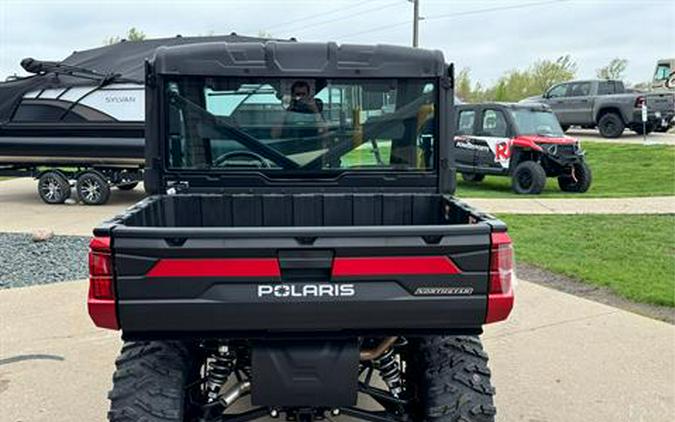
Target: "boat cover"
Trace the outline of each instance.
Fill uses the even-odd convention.
[[[139,41],[123,41],[110,45],[75,52],[60,62],[61,64],[90,70],[102,75],[118,75],[114,81],[143,84],[144,72],[144,60],[152,57],[157,47],[187,44],[214,42],[243,42],[266,41],[262,38],[242,36],[234,34],[219,36],[185,37],[178,36],[171,38],[154,39]],[[14,109],[25,93],[35,90],[54,88],[63,88],[77,86],[95,86],[98,82],[89,79],[51,71],[46,71],[27,77],[0,83],[0,125],[9,120]],[[25,67],[40,68],[39,61],[31,59],[24,59],[21,64]]]

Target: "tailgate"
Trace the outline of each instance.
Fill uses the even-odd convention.
[[[119,326],[126,332],[184,332],[197,333],[301,331],[471,329],[480,327],[485,322],[490,260],[490,226],[486,223],[446,226],[421,226],[246,228],[138,228],[122,226],[113,229],[112,245]]]
[[[654,112],[658,111],[664,114],[673,114],[675,111],[675,94],[671,93],[660,93],[656,94],[650,94],[646,97],[648,112]]]

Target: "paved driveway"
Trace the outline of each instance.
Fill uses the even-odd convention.
[[[468,203],[480,210],[491,213],[541,214],[675,214],[675,196],[658,196],[656,197],[621,198],[580,198],[576,199],[540,198],[535,197],[517,198],[462,198]]]
[[[500,421],[610,421],[653,422],[670,421],[675,411],[675,327],[667,324],[526,282],[518,285],[516,308],[510,322],[489,326],[483,338],[490,355]],[[0,291],[0,408],[3,422],[60,421],[104,421],[108,404],[106,394],[110,387],[114,360],[121,344],[117,332],[94,329],[88,319],[85,307],[86,282],[71,282]]]
[[[121,191],[114,189],[107,204],[99,206],[71,205],[47,205],[38,196],[36,189],[36,182],[28,177],[0,181],[0,232],[28,232],[42,228],[52,230],[57,234],[66,235],[90,235],[93,228],[102,221],[113,216],[144,197],[144,191],[140,186],[132,191]]]

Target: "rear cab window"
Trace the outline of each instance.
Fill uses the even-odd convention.
[[[435,86],[431,80],[361,79],[317,79],[295,80],[276,78],[192,78],[186,77],[167,84],[170,103],[167,139],[170,153],[169,167],[189,169],[238,170],[256,168],[265,171],[338,171],[346,169],[360,170],[389,168],[399,170],[431,170],[434,166],[434,154],[436,131],[436,118],[434,110]]]

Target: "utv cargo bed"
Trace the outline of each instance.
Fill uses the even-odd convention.
[[[127,337],[139,332],[210,335],[307,331],[351,332],[367,330],[428,331],[452,328],[456,332],[477,332],[486,319],[492,233],[506,230],[502,223],[445,195],[368,193],[348,194],[201,194],[153,196],[95,230],[96,237],[113,237],[117,315]]]

